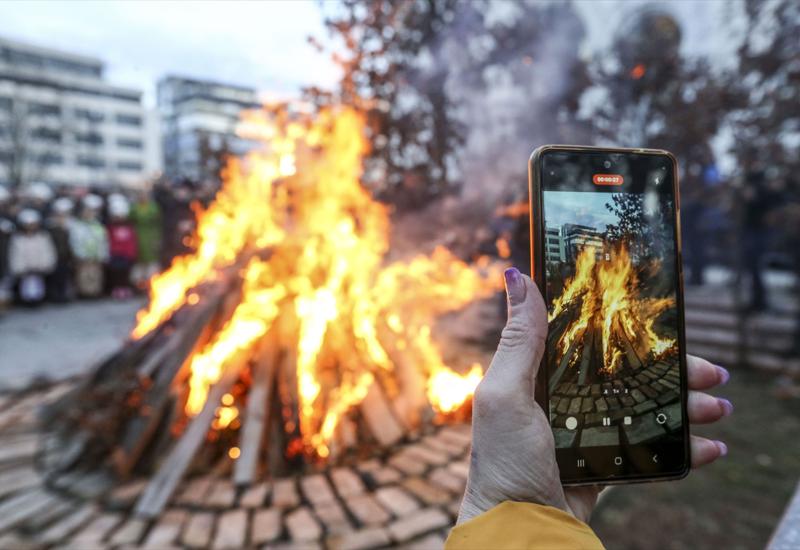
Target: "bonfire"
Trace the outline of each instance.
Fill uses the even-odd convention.
[[[343,106],[309,114],[290,115],[287,109],[266,108],[243,118],[242,134],[260,140],[261,147],[227,164],[220,191],[207,209],[198,211],[192,253],[176,258],[168,269],[152,279],[149,302],[139,313],[128,344],[98,367],[93,375],[54,408],[53,471],[109,465],[121,479],[135,472],[154,476],[136,507],[139,515],[156,517],[184,475],[222,459],[234,462],[234,481],[245,485],[265,476],[283,474],[294,465],[319,465],[359,449],[391,446],[425,425],[466,416],[471,397],[484,372],[481,364],[448,366],[433,334],[436,318],[494,294],[501,286],[500,265],[485,261],[470,266],[443,247],[432,247],[432,252],[389,261],[390,211],[361,185],[362,158],[368,149],[362,114]]]

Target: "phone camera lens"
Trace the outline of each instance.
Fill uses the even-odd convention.
[[[610,168],[612,163],[611,162],[610,160],[606,160],[603,165],[606,169]]]

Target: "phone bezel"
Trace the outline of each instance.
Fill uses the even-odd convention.
[[[690,436],[687,405],[688,387],[687,376],[682,261],[680,215],[679,177],[677,159],[673,154],[665,150],[644,148],[616,148],[564,145],[545,145],[534,150],[529,161],[530,256],[531,260],[531,273],[544,298],[546,291],[544,265],[544,236],[545,232],[542,205],[542,195],[543,189],[541,177],[543,155],[550,152],[561,153],[583,153],[615,155],[641,155],[665,157],[672,163],[674,207],[675,247],[677,258],[677,305],[679,353],[679,365],[681,377],[681,401],[683,436],[683,466],[678,470],[654,474],[648,473],[639,473],[600,477],[569,479],[561,478],[562,484],[572,486],[606,484],[625,484],[682,479],[687,476],[691,468],[690,445]],[[546,364],[548,353],[546,348],[538,373],[535,398],[547,413],[549,409],[549,395]]]

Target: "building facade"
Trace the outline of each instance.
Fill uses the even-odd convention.
[[[604,242],[602,234],[593,227],[576,224],[564,224],[561,228],[561,232],[564,245],[565,257],[573,261],[576,260],[581,251],[588,246],[594,247],[596,256],[598,260],[603,257],[604,251]]]
[[[102,186],[137,186],[142,184],[152,169],[146,161],[146,144],[145,113],[141,100],[141,91],[112,85],[105,80],[103,62],[97,59],[44,48],[0,38],[0,183],[13,186],[22,185],[37,180],[59,185]]]
[[[545,234],[545,243],[546,261],[549,262],[560,263],[566,261],[565,247],[564,240],[562,236],[562,232],[560,227],[547,227]]]
[[[162,127],[162,149],[164,161],[164,175],[173,178],[186,177],[197,181],[206,180],[218,181],[220,169],[224,167],[224,158],[228,155],[241,156],[254,146],[254,142],[238,136],[236,131],[243,110],[261,107],[255,89],[211,81],[187,78],[170,75],[159,81],[157,95]]]

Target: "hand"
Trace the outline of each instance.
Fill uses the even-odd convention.
[[[541,294],[530,278],[511,267],[505,274],[509,316],[494,358],[475,394],[473,408],[471,463],[466,490],[459,514],[458,523],[466,521],[507,500],[538,503],[562,509],[587,523],[602,486],[588,486],[564,488],[561,484],[555,453],[554,439],[546,413],[534,399],[534,386],[547,335],[547,313]],[[688,414],[690,423],[703,424],[714,422],[731,413],[733,408],[730,402],[701,392],[727,382],[729,375],[727,371],[700,358],[688,356]],[[711,463],[727,453],[727,446],[722,442],[691,436],[691,456],[693,468]]]

